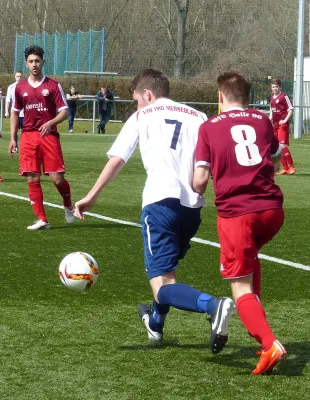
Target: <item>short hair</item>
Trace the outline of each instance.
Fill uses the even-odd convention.
[[[280,88],[282,85],[282,83],[280,79],[275,78],[271,80],[271,85],[278,85]]]
[[[227,97],[228,101],[235,101],[244,104],[248,102],[250,96],[251,88],[251,84],[249,80],[240,72],[236,70],[231,70],[226,72],[225,72],[218,76],[217,81],[219,89],[223,94]]]
[[[24,52],[25,56],[25,58],[26,62],[29,55],[34,55],[39,56],[43,61],[44,53],[44,49],[36,45],[34,45],[26,48]]]
[[[18,73],[23,74],[22,70],[17,70],[16,69],[15,74]]]
[[[131,83],[129,88],[131,91],[136,90],[137,92],[141,92],[145,89],[149,90],[153,93],[156,98],[165,97],[169,97],[170,91],[170,84],[168,78],[160,71],[152,68],[148,68],[143,70],[135,77]]]

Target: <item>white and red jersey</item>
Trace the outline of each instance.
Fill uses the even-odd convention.
[[[215,204],[221,217],[235,217],[246,214],[282,207],[283,197],[281,190],[274,182],[274,170],[272,159],[281,153],[281,146],[273,133],[272,126],[268,116],[254,109],[248,109],[234,108],[211,118],[200,126],[196,152],[196,162],[195,167],[204,166],[210,167],[213,179],[214,190],[216,195]]]
[[[200,125],[207,119],[206,115],[186,105],[178,103],[166,98],[159,98],[154,103],[139,110],[131,116],[122,129],[108,153],[108,157],[117,156],[127,162],[139,143],[142,160],[147,174],[147,178],[144,189],[142,207],[157,202],[166,198],[178,198],[183,206],[194,208],[202,207],[204,203],[203,198],[192,190],[192,183],[194,168],[194,154]]]
[[[48,77],[44,76],[39,85],[35,87],[31,84],[29,78],[18,83],[15,89],[15,96],[13,110],[19,112],[24,108],[24,118],[23,131],[38,131],[42,125],[56,117],[57,113],[63,109],[68,108],[64,94],[61,85],[56,81]],[[57,127],[53,126],[50,134],[54,134],[58,135]]]
[[[6,103],[9,103],[9,112],[14,102],[15,94],[15,90],[17,83],[18,82],[14,82],[14,83],[8,86],[6,98]],[[24,117],[24,113],[23,108],[20,112],[19,117]]]
[[[280,94],[276,95],[272,95],[270,99],[270,104],[272,115],[273,126],[277,129],[279,126],[279,121],[283,120],[287,117],[288,111],[293,109],[293,105],[287,94],[281,92]],[[289,124],[289,121],[287,121],[287,124]]]

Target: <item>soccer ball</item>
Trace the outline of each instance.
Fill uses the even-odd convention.
[[[59,276],[62,283],[68,288],[72,290],[80,293],[84,292],[94,285],[97,281],[99,273],[99,269],[98,265],[96,261],[92,256],[87,253],[83,252],[75,252],[71,253],[64,257],[59,266]]]

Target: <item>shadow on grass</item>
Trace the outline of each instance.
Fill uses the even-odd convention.
[[[225,354],[225,350],[221,353],[217,355],[212,355],[209,351],[209,346],[200,344],[181,344],[176,340],[164,342],[159,345],[146,345],[120,346],[118,349],[128,351],[158,351],[173,347],[185,350],[202,349],[207,357],[206,362],[219,365],[225,365],[240,369],[240,375],[246,375],[254,369],[256,365],[255,356],[258,347],[248,346],[227,346],[226,349],[230,352]],[[288,353],[288,358],[284,361],[278,364],[274,369],[272,373],[273,376],[304,376],[303,372],[310,360],[310,342],[289,342],[291,343],[283,343]],[[257,361],[258,363],[259,356],[257,356]]]
[[[119,231],[121,229],[136,228],[124,224],[114,223],[91,224],[87,223],[79,223],[77,224],[69,224],[57,226],[51,226],[50,231],[54,230],[71,229],[87,229],[85,228],[92,229],[116,229],[116,227]]]

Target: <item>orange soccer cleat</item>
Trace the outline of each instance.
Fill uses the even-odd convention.
[[[273,344],[270,350],[266,351],[262,351],[261,354],[260,359],[256,367],[252,372],[253,375],[270,374],[277,363],[287,358],[287,353],[285,349],[282,345],[277,339]]]
[[[291,166],[288,171],[287,174],[292,175],[296,172],[296,168],[293,166]]]
[[[276,173],[276,175],[282,175],[289,174],[289,169],[282,169],[281,171]]]

